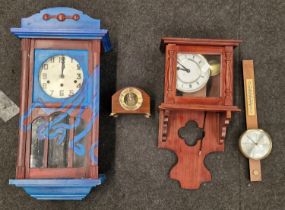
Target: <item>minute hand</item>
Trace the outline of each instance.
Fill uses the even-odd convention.
[[[64,78],[64,76],[63,72],[65,68],[65,57],[62,57],[62,63],[61,74],[61,78]]]
[[[179,62],[177,60],[177,63],[183,67],[183,71],[184,70],[188,73],[190,73],[190,69],[187,68]],[[182,69],[181,68],[181,70],[182,70]]]

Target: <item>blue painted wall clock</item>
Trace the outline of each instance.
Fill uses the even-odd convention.
[[[34,198],[46,200],[81,200],[89,193],[92,188],[103,183],[105,176],[98,174],[99,95],[100,55],[101,48],[107,53],[111,48],[108,31],[100,28],[100,20],[92,18],[75,9],[62,7],[45,9],[27,18],[22,19],[20,28],[11,28],[12,33],[21,39],[22,49],[22,68],[21,85],[19,142],[16,171],[16,179],[11,179],[8,183],[21,187]]]

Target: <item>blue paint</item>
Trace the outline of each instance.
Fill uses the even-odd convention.
[[[65,109],[69,104],[74,102],[77,105],[70,108],[58,116],[48,123],[46,122],[39,126],[37,133],[39,138],[43,139],[48,135],[48,139],[57,139],[57,143],[61,144],[65,137],[67,130],[76,128],[80,124],[80,119],[83,113],[84,109],[81,109],[77,116],[79,120],[75,120],[74,124],[70,125],[71,124],[60,123],[65,117],[73,111],[75,107],[81,106],[80,102],[83,102],[84,96],[89,95],[83,93],[90,91],[94,93],[85,108],[92,110],[92,115],[90,120],[84,130],[74,137],[73,141],[70,142],[69,147],[73,149],[74,153],[79,156],[85,156],[86,153],[84,145],[80,143],[80,140],[84,138],[90,132],[95,121],[99,116],[99,92],[100,70],[98,65],[92,74],[86,78],[86,81],[81,88],[83,92],[72,99],[64,99],[60,108],[54,109],[55,112]],[[9,180],[9,183],[23,188],[30,196],[40,200],[81,200],[87,196],[93,187],[102,184],[106,178],[103,174],[97,179],[21,179]],[[95,150],[98,146],[98,139],[91,146],[89,154],[92,164],[98,165],[98,158],[95,153]],[[21,118],[23,122],[36,106],[32,106],[26,114],[24,114],[25,118]],[[31,127],[30,125],[21,125],[21,127],[26,128]],[[42,103],[36,103],[41,106],[45,104]]]
[[[62,7],[55,7],[42,10],[38,13],[31,16],[27,18],[22,18],[21,24],[21,28],[11,28],[12,33],[19,38],[44,38],[67,39],[98,39],[102,40],[102,44],[105,52],[111,51],[111,43],[110,43],[108,31],[104,29],[100,29],[100,19],[94,19],[80,11],[72,8]],[[77,21],[71,19],[67,19],[64,21],[59,21],[56,19],[43,20],[43,14],[56,15],[61,13],[70,16],[78,14],[81,18]]]
[[[99,175],[99,179],[10,179],[9,182],[10,185],[14,185],[18,187],[22,187],[30,196],[35,198],[39,200],[81,200],[88,195],[92,188],[105,182],[106,178],[105,175]]]
[[[91,130],[94,123],[96,119],[99,115],[99,85],[100,73],[99,66],[97,66],[94,71],[89,77],[86,69],[85,73],[88,75],[85,79],[85,81],[79,91],[81,93],[66,99],[52,99],[56,102],[60,102],[62,103],[60,107],[54,110],[54,112],[59,112],[65,109],[65,112],[62,112],[56,117],[52,120],[48,122],[44,122],[38,127],[37,134],[39,140],[44,140],[46,137],[50,140],[57,140],[57,144],[61,144],[64,140],[66,136],[67,130],[74,129],[78,127],[80,123],[80,120],[84,111],[83,107],[92,110],[92,114],[90,120],[84,130],[78,134],[74,136],[73,140],[69,142],[69,148],[73,149],[74,153],[79,156],[85,156],[86,153],[84,145],[80,144],[80,142]],[[77,106],[81,108],[78,114],[77,114],[75,122],[72,124],[60,123],[66,116],[71,114]],[[46,101],[50,102],[50,97],[43,92],[38,83],[35,79],[34,85],[38,85],[37,90],[35,87],[34,91],[38,93],[34,95],[42,95],[42,96],[36,99],[40,101]],[[35,108],[39,108],[41,107],[32,106],[24,116],[20,117],[20,122],[24,122],[30,115]],[[19,124],[21,128],[26,130],[31,128],[31,124],[27,125],[23,124]],[[86,96],[92,98],[89,100],[83,100]],[[90,158],[93,160],[98,160],[94,155]],[[45,106],[43,105],[45,104],[36,102],[37,105]],[[38,74],[38,70],[35,70],[35,75]],[[92,92],[94,92],[93,96],[91,97]],[[91,147],[92,151],[95,148]],[[97,163],[99,161],[93,161]],[[40,89],[40,94],[38,89]],[[91,151],[88,153],[91,154]]]
[[[84,145],[80,142],[85,136],[89,134],[95,122],[99,116],[99,87],[100,74],[98,65],[92,74],[88,74],[88,51],[84,50],[52,50],[36,49],[34,53],[35,60],[34,63],[34,74],[32,104],[24,114],[20,118],[20,129],[24,132],[31,130],[31,125],[25,122],[31,115],[32,111],[36,108],[40,108],[42,112],[48,115],[57,112],[61,113],[51,121],[45,122],[38,127],[37,134],[39,139],[47,139],[56,140],[58,144],[62,143],[68,130],[77,128],[80,124],[80,120],[86,109],[91,109],[91,114],[90,118],[82,132],[76,135],[69,147],[73,149],[75,154],[81,156],[88,154],[92,163],[98,165],[98,158],[95,151],[98,147],[98,138],[91,146],[90,151],[85,151]],[[11,32],[19,38],[62,39],[100,40],[105,51],[111,50],[111,46],[108,31],[100,28],[100,20],[92,18],[78,10],[65,7],[59,7],[45,9],[27,18],[22,19],[20,28],[11,28]],[[38,80],[40,67],[49,57],[63,54],[72,57],[78,61],[83,70],[84,78],[84,82],[80,90],[72,97],[65,99],[54,99],[47,95],[42,89]],[[101,184],[105,179],[105,175],[100,175],[98,179],[21,179],[9,180],[9,184],[13,184],[24,189],[29,194],[37,199],[44,200],[81,200],[90,192],[91,188]],[[80,19],[77,21],[70,19],[63,21],[55,19],[43,20],[43,14],[56,15],[62,13],[67,16],[79,15]],[[66,124],[61,121],[79,107],[80,110],[73,124]],[[45,103],[60,103],[60,108],[46,108]]]
[[[94,143],[96,144],[92,144],[89,154],[90,158],[92,162],[92,164],[94,164],[98,165],[98,159],[94,152],[95,150],[98,146],[98,144]]]
[[[55,50],[39,49],[35,49],[34,56],[35,57],[34,62],[34,71],[33,92],[33,103],[45,102],[46,103],[53,103],[64,102],[68,103],[69,101],[73,102],[76,97],[80,94],[82,94],[82,90],[77,92],[74,96],[73,96],[67,99],[69,100],[63,99],[53,98],[46,94],[39,83],[39,75],[42,64],[48,60],[50,58],[59,55],[65,55],[70,57],[76,60],[79,64],[83,71],[84,76],[84,81],[88,81],[85,78],[88,78],[88,51],[86,50]],[[83,104],[81,104],[83,107],[89,103],[91,95],[90,91]]]

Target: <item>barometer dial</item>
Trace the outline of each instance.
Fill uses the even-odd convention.
[[[239,142],[239,146],[241,151],[245,157],[256,160],[260,160],[266,158],[270,153],[272,149],[272,142],[271,138],[264,130],[260,129],[249,129],[242,135]]]

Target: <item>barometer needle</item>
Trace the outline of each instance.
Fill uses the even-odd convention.
[[[247,135],[247,136],[253,143],[257,145],[257,141],[256,143],[251,137]]]
[[[256,142],[259,142],[262,138],[264,135],[265,134],[261,133],[258,138]]]

